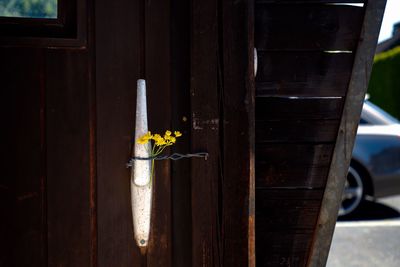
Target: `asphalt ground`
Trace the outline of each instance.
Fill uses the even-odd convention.
[[[397,196],[379,199],[376,202],[368,201],[363,205],[359,212],[350,217],[339,219],[336,225],[335,231],[327,263],[327,267],[400,267],[400,195]]]

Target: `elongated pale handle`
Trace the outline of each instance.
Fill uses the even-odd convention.
[[[144,144],[146,145],[137,143],[137,139],[139,138],[148,132],[147,110],[146,95],[146,85],[145,80],[141,79],[137,81],[137,92],[136,115],[135,137],[134,154],[135,157],[141,157],[146,158],[150,156],[150,143]],[[133,180],[135,184],[139,186],[143,186],[147,185],[150,181],[151,177],[151,160],[134,160],[133,176]]]
[[[147,247],[149,238],[151,214],[152,191],[151,174],[151,160],[135,160],[131,172],[131,194],[132,210],[134,233],[135,240],[138,246],[142,248]],[[137,80],[137,93],[136,116],[135,138],[134,155],[136,157],[142,157],[144,158],[149,157],[150,145],[149,143],[145,145],[137,143],[137,139],[148,132],[147,112],[146,95],[146,85],[145,80]]]
[[[134,236],[136,243],[139,247],[147,247],[149,238],[150,230],[151,213],[152,191],[152,185],[150,184],[143,186],[138,186],[131,182],[132,211],[133,219],[134,232]]]

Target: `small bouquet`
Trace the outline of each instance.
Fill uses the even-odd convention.
[[[151,183],[154,172],[154,162],[155,158],[161,154],[164,150],[166,147],[171,146],[176,143],[177,138],[181,137],[182,133],[178,131],[174,131],[174,133],[173,133],[169,130],[167,130],[162,137],[160,134],[154,134],[154,135],[149,131],[145,134],[138,138],[136,141],[139,144],[145,145],[149,142],[153,143],[152,144],[151,146],[146,146],[146,150],[150,147],[150,151],[147,151],[149,155],[149,157],[152,161],[151,166],[151,170],[150,183]]]

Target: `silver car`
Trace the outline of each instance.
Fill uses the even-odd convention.
[[[366,198],[373,199],[391,195],[400,194],[400,125],[398,120],[397,120],[377,106],[366,100],[364,104],[353,151],[353,154],[348,174],[339,215],[340,216],[348,215],[358,209]]]

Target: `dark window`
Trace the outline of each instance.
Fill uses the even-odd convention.
[[[0,45],[11,46],[29,46],[52,47],[83,47],[86,45],[87,5],[87,0],[0,0]]]
[[[6,17],[29,18],[51,18],[56,19],[58,13],[57,8],[58,0],[0,0],[0,17]]]

